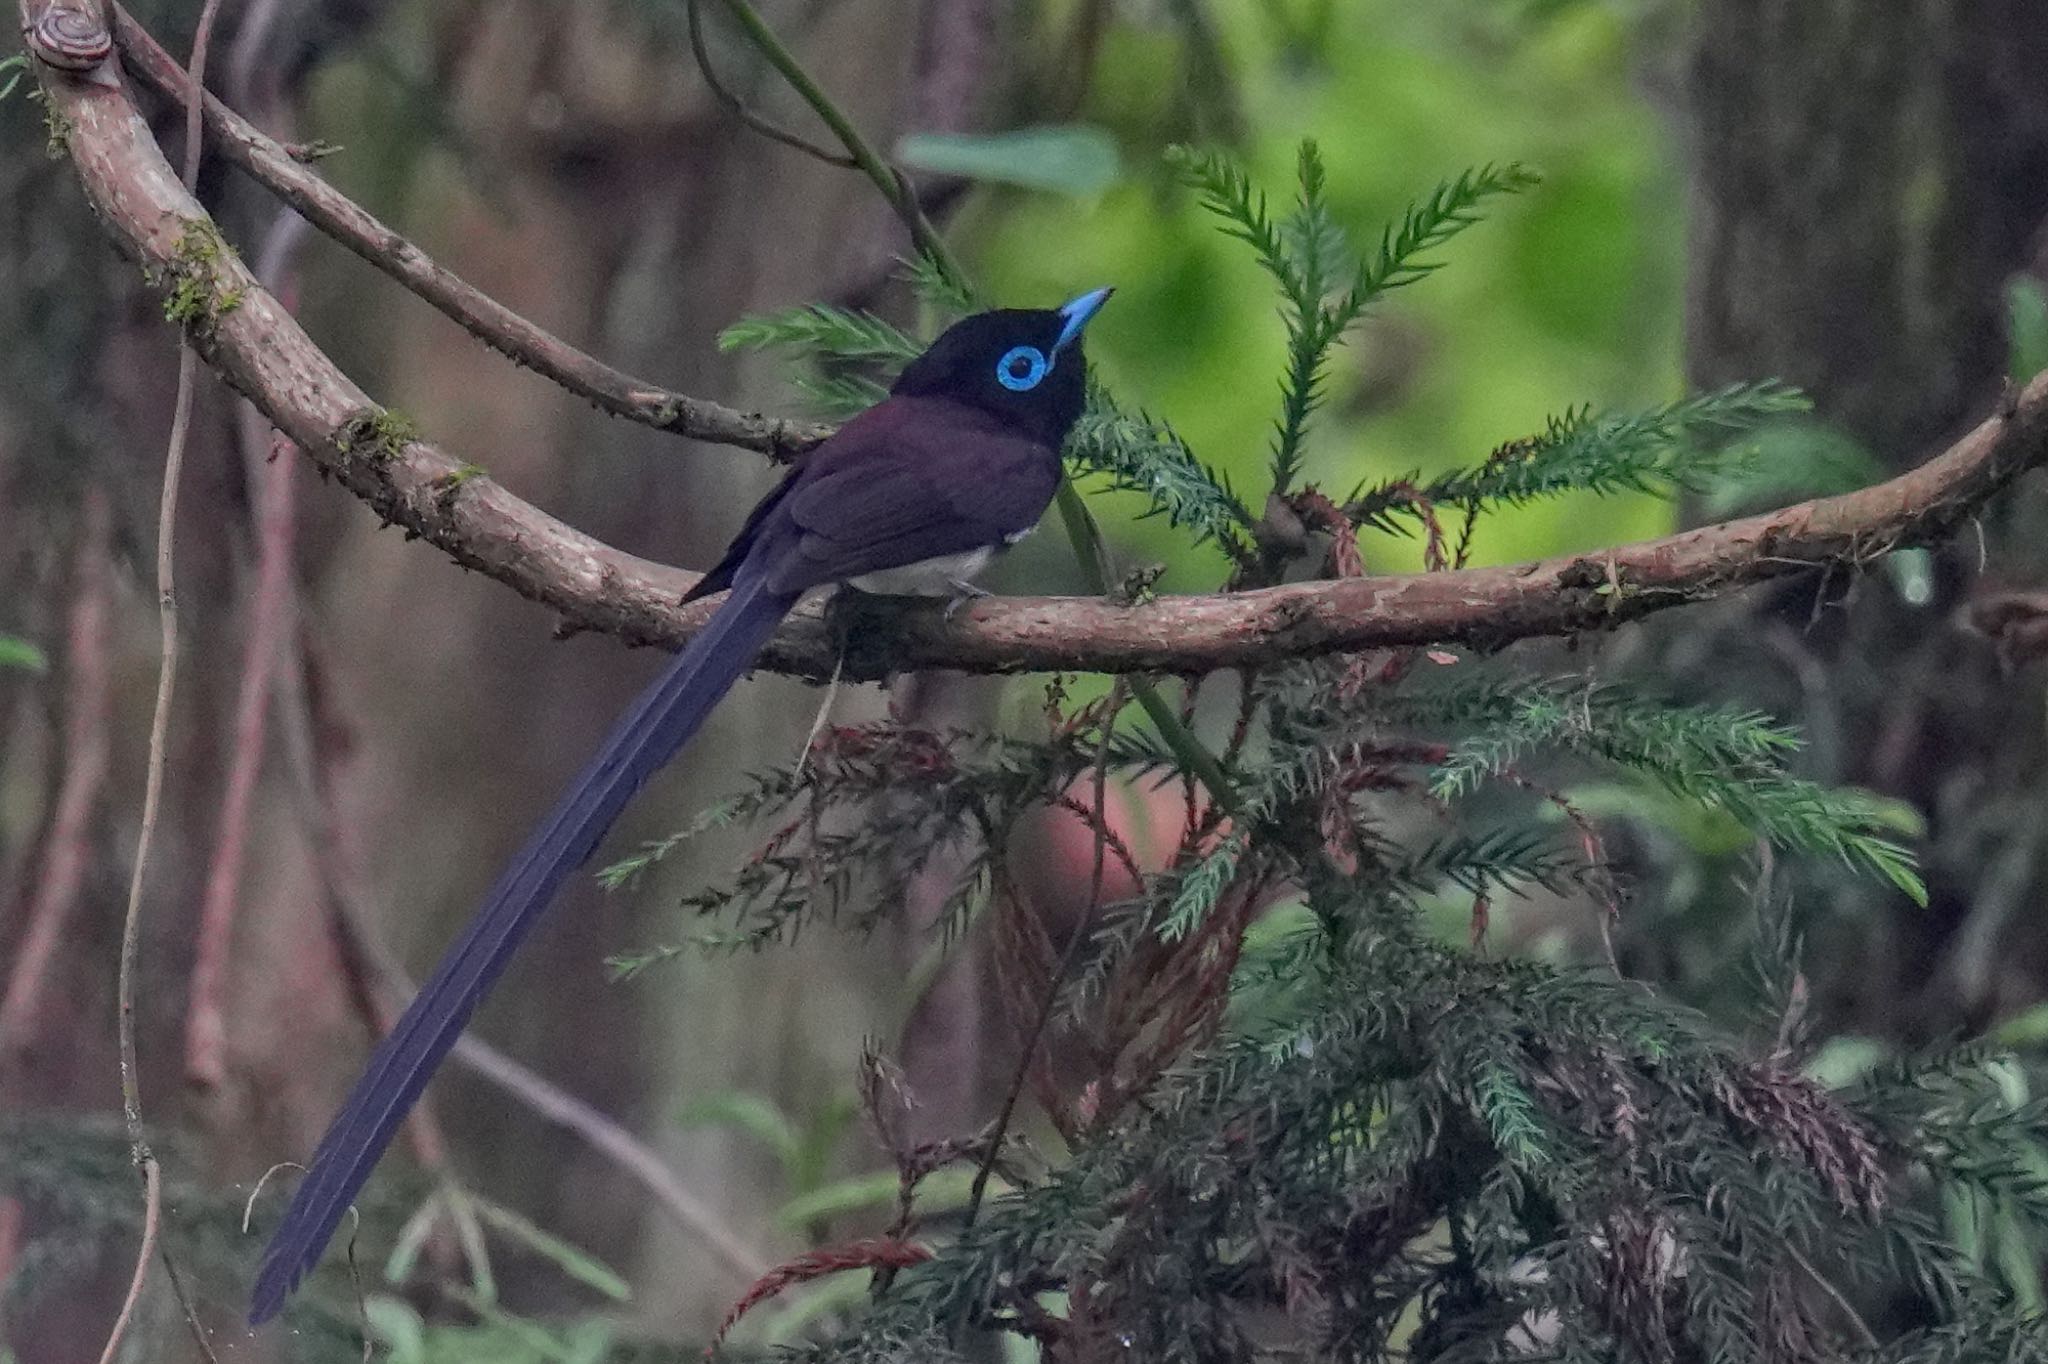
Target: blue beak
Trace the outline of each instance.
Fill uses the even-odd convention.
[[[1075,339],[1114,292],[1113,288],[1104,287],[1082,295],[1061,306],[1058,311],[1064,320],[1064,325],[1054,345],[1055,353],[1063,349]]]

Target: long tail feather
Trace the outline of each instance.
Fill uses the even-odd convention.
[[[481,907],[381,1044],[316,1150],[305,1177],[266,1250],[252,1296],[251,1324],[270,1319],[317,1261],[337,1225],[439,1063],[565,878],[586,861],[636,790],[677,752],[757,655],[796,598],[769,592],[759,577],[750,576],[666,671],[627,711],[553,812],[504,871]]]

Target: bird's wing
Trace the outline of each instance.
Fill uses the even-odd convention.
[[[1057,454],[1039,442],[1013,434],[974,409],[944,401],[895,399],[854,420],[818,450],[761,534],[774,540],[767,546],[769,582],[777,591],[789,592],[999,544],[1034,527],[1054,492],[1061,472]]]

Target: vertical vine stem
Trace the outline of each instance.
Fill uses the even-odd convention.
[[[164,464],[155,566],[159,614],[161,659],[149,740],[143,805],[124,914],[117,973],[117,1027],[119,1068],[124,1121],[132,1158],[143,1176],[145,1204],[143,1234],[129,1291],[103,1350],[102,1364],[118,1359],[156,1252],[161,1227],[162,1173],[149,1141],[141,1104],[136,1015],[136,979],[142,903],[150,852],[161,807],[169,723],[177,673],[179,629],[175,573],[174,534],[182,467],[189,438],[197,375],[197,352],[181,338],[176,396]],[[207,51],[221,0],[205,0],[195,31],[190,67],[192,93],[186,109],[183,179],[188,191],[196,187],[202,152],[202,101]],[[165,1257],[175,1293],[200,1351],[210,1361],[214,1354],[174,1267]]]
[[[954,284],[967,291],[971,288],[966,274],[920,206],[908,178],[879,155],[747,0],[725,0],[726,6],[757,50],[839,139],[857,168],[867,175],[894,208],[920,250],[927,254]]]
[[[920,206],[906,176],[883,159],[747,0],[725,0],[725,5],[757,50],[837,137],[853,161],[892,205],[920,251],[929,257],[952,283],[972,296],[972,286],[959,262]],[[1235,789],[1222,762],[1202,744],[1149,679],[1132,677],[1129,690],[1174,754],[1206,787],[1217,806],[1232,814],[1239,810]],[[1071,478],[1062,481],[1056,505],[1090,591],[1108,596],[1114,585],[1102,534]]]

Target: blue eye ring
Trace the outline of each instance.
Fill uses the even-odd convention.
[[[1020,345],[1006,352],[996,365],[996,378],[1006,388],[1015,392],[1027,392],[1037,387],[1051,368],[1051,364],[1044,352],[1033,346]],[[1016,368],[1021,364],[1025,367],[1021,373]]]

